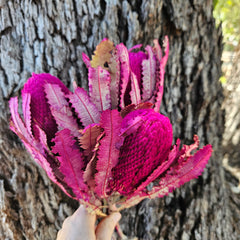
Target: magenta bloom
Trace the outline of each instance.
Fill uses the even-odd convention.
[[[122,44],[115,46],[109,39],[104,39],[97,47],[94,55],[91,60],[83,53],[83,59],[88,69],[88,79],[89,87],[88,92],[82,88],[75,86],[74,93],[68,90],[64,84],[57,78],[48,74],[33,74],[22,89],[22,101],[23,119],[18,112],[18,98],[13,98],[9,101],[11,114],[10,128],[19,136],[36,161],[46,172],[52,181],[59,185],[67,195],[94,209],[97,214],[102,214],[101,209],[106,207],[112,210],[119,210],[133,206],[145,198],[163,197],[178,187],[201,174],[211,155],[212,149],[211,145],[207,145],[192,155],[191,152],[197,148],[199,144],[198,136],[194,136],[194,143],[189,146],[185,145],[180,149],[180,140],[172,147],[173,136],[171,123],[167,117],[159,113],[163,91],[164,71],[168,56],[168,41],[166,37],[165,41],[166,47],[164,57],[158,42],[154,40],[154,47],[147,46],[144,51],[137,51],[142,45],[136,46],[129,50]]]

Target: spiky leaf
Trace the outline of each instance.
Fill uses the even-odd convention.
[[[119,58],[117,53],[117,49],[114,49],[113,53],[112,51],[112,56],[109,63],[109,71],[111,78],[110,91],[111,97],[111,101],[112,109],[116,109],[118,107],[119,101],[119,96],[120,88],[119,90],[120,76],[120,63]]]
[[[52,153],[56,154],[56,157],[59,161],[60,165],[59,169],[60,171],[64,176],[64,180],[71,189],[76,196],[78,198],[82,198],[84,199],[86,194],[84,193],[87,191],[87,187],[83,180],[83,157],[69,129],[64,129],[62,130],[56,134],[56,137],[52,140],[55,144],[52,149]]]
[[[88,126],[83,130],[81,132],[81,136],[79,137],[79,141],[81,148],[85,149],[84,150],[84,155],[86,156],[90,155],[94,148],[97,142],[97,139],[99,135],[103,132],[103,129],[97,124],[93,124]]]
[[[144,101],[149,100],[152,96],[156,83],[156,60],[151,47],[149,46],[148,46],[145,48],[148,53],[148,58],[142,61],[142,67],[143,71],[142,72],[143,76],[142,91],[143,92],[142,96],[142,100]]]
[[[123,109],[125,107],[124,98],[128,84],[129,80],[130,72],[130,68],[128,52],[127,48],[121,43],[116,46],[118,56],[120,63],[120,107]]]
[[[78,115],[79,118],[82,123],[85,127],[89,125],[89,124],[98,123],[100,119],[100,114],[97,108],[94,103],[92,103],[86,91],[83,89],[79,87],[78,87],[73,94],[68,95],[69,100]]]
[[[96,105],[98,110],[101,112],[107,109],[110,109],[111,107],[110,85],[110,81],[111,81],[109,72],[101,67],[99,66],[96,68],[89,67],[89,93],[91,101]]]
[[[148,197],[152,198],[159,197],[163,197],[190,180],[196,178],[201,175],[210,157],[212,152],[212,148],[211,145],[207,145],[198,151],[192,156],[191,156],[186,160],[181,163],[181,165],[177,164],[176,163],[175,167],[171,168],[166,175],[162,178],[161,179],[158,186],[153,187],[153,189],[148,193]]]
[[[167,35],[164,40],[165,52],[165,54],[163,58],[162,55],[162,51],[160,46],[157,40],[154,41],[155,47],[155,52],[158,59],[159,65],[158,67],[157,65],[156,86],[156,95],[154,111],[159,112],[161,104],[163,94],[164,84],[164,80],[165,68],[169,54],[169,43]]]
[[[132,104],[136,104],[136,105],[140,103],[141,101],[140,89],[139,86],[138,81],[136,76],[132,71],[130,74],[131,85],[131,89],[130,94]]]
[[[119,136],[121,123],[122,119],[119,112],[116,110],[107,110],[102,113],[100,125],[104,130],[104,136],[100,142],[100,146],[98,151],[97,170],[98,171],[95,176],[96,186],[95,190],[97,194],[101,197],[107,197],[109,189],[109,182],[112,178],[112,168],[116,166],[118,162],[119,152],[119,142],[121,141],[121,137]]]
[[[51,112],[58,126],[58,130],[61,130],[66,128],[71,130],[71,132],[75,137],[79,136],[78,128],[79,130],[79,128],[77,123],[73,116],[72,112],[66,99],[65,95],[59,86],[55,84],[51,84],[47,83],[44,87],[46,95],[47,100],[48,98],[48,104],[49,102]]]

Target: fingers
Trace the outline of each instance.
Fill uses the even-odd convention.
[[[97,215],[88,213],[84,206],[80,206],[74,214],[66,219],[63,223],[62,228],[58,233],[57,238],[57,240],[87,240],[85,239],[91,240],[95,240],[95,226],[96,216]]]
[[[98,225],[96,229],[96,239],[99,240],[111,240],[112,235],[116,225],[120,219],[121,218],[121,214],[118,212],[114,213],[113,213],[102,220]]]

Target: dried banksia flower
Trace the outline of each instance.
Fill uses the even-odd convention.
[[[165,53],[164,57],[157,40],[154,41],[154,47],[147,46],[144,51],[139,51],[141,44],[128,50],[122,43],[116,46],[108,39],[104,39],[97,47],[91,60],[83,52],[83,59],[88,69],[88,91],[74,85],[74,93],[70,91],[59,79],[49,74],[33,74],[24,86],[22,93],[22,101],[23,119],[18,112],[18,101],[16,97],[10,100],[11,119],[10,127],[21,139],[38,164],[44,169],[52,181],[56,183],[69,196],[79,201],[100,215],[104,215],[102,210],[106,208],[115,212],[132,206],[146,198],[163,197],[186,182],[198,177],[202,172],[211,155],[212,149],[211,145],[207,145],[193,154],[190,153],[198,148],[199,142],[198,137],[194,135],[194,142],[191,146],[184,145],[180,150],[180,140],[172,147],[173,134],[170,120],[165,116],[159,113],[163,92],[164,76],[164,69],[167,61],[169,50],[168,39],[165,37]]]

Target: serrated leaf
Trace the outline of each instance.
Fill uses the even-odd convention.
[[[87,68],[91,67],[91,64],[90,59],[83,51],[82,53],[82,59],[85,64]]]
[[[78,87],[73,94],[68,95],[69,100],[75,110],[75,111],[78,115],[78,117],[82,123],[85,127],[89,125],[94,123],[98,123],[100,119],[100,114],[97,108],[94,103],[92,103],[86,91],[83,89],[79,87]]]
[[[181,166],[177,165],[173,168],[162,178],[161,179],[158,186],[153,187],[152,191],[148,193],[148,196],[152,198],[157,197],[163,197],[190,180],[196,178],[201,175],[210,157],[212,152],[212,148],[211,145],[207,145],[195,153],[193,156],[189,157],[186,161],[182,162]]]
[[[96,105],[98,110],[101,112],[107,109],[110,109],[111,107],[110,85],[111,80],[109,72],[102,68],[103,67],[98,66],[97,68],[89,68],[89,95],[92,102]]]
[[[97,142],[97,139],[99,136],[103,131],[103,130],[99,125],[95,124],[87,126],[83,131],[82,129],[81,134],[82,134],[79,138],[79,142],[82,149],[83,147],[84,151],[84,155],[87,156],[91,154]]]
[[[109,63],[109,71],[111,78],[110,91],[111,97],[111,101],[112,109],[116,109],[118,107],[119,101],[119,94],[120,88],[119,90],[120,76],[120,63],[119,58],[117,53],[117,49],[114,49],[113,53],[112,51],[112,56]]]
[[[54,182],[58,184],[53,172],[46,158],[44,151],[44,147],[30,135],[27,129],[18,112],[18,101],[17,97],[15,97],[10,99],[9,104],[12,119],[10,123],[10,129],[16,133],[20,138],[24,144],[26,148],[30,153],[38,164],[45,170],[50,179]],[[45,146],[47,145],[45,141]]]
[[[124,99],[127,87],[129,82],[130,70],[129,57],[127,48],[121,43],[116,46],[118,56],[120,63],[120,106],[122,110],[125,106]]]
[[[144,199],[148,198],[152,199],[158,197],[162,197],[167,195],[175,189],[179,187],[192,179],[196,178],[201,175],[212,153],[212,149],[211,145],[207,145],[198,151],[192,156],[188,157],[182,164],[180,167],[177,163],[174,168],[173,166],[165,175],[163,175],[160,179],[159,185],[153,187],[151,191],[145,191],[147,190],[139,191],[135,191],[132,195],[128,196],[126,200],[118,210],[121,210],[125,208],[128,208],[138,203]],[[178,154],[178,158],[180,157]]]
[[[117,146],[121,140],[121,137],[119,136],[121,124],[122,119],[119,112],[116,110],[107,110],[102,113],[100,125],[104,130],[104,136],[100,142],[100,146],[98,152],[98,158],[96,168],[98,172],[95,175],[96,186],[95,191],[100,197],[107,197],[109,190],[109,183],[112,179],[112,168],[116,166],[118,162],[119,152],[119,148],[115,147]]]
[[[143,72],[142,70],[143,78],[142,76],[143,81],[142,86],[142,100],[144,101],[148,100],[152,97],[153,93],[156,83],[156,75],[155,77],[156,71],[156,60],[151,47],[149,46],[148,45],[145,49],[148,53],[148,58],[143,60],[142,62],[142,66]]]
[[[93,149],[92,148],[92,153],[91,158],[86,167],[84,172],[83,177],[84,180],[93,191],[95,187],[95,175],[97,171],[96,169],[97,159],[97,152],[99,148],[100,144],[100,141],[104,135],[104,132],[101,132],[99,136],[96,139],[96,143]]]
[[[48,83],[49,84],[54,84],[58,85],[65,94],[68,94],[69,92],[68,88],[57,78],[49,74],[44,73],[40,74],[32,74],[32,77],[28,79],[27,84],[26,82],[22,91],[22,94],[30,94],[31,96],[31,117],[33,136],[37,137],[38,130],[37,130],[35,126],[37,125],[47,133],[48,142],[52,141],[51,140],[54,136],[57,130],[57,126],[55,120],[54,120],[50,110],[49,105],[47,102],[45,93],[44,89],[44,85]]]
[[[31,111],[30,107],[31,99],[31,95],[28,93],[23,93],[22,96],[22,106],[23,114],[25,122],[26,127],[31,137],[33,137],[32,133],[31,124]]]
[[[165,36],[164,42],[165,50],[165,54],[163,58],[162,55],[162,51],[160,46],[157,40],[154,40],[155,47],[155,53],[159,63],[159,66],[157,66],[156,81],[156,91],[155,95],[156,95],[154,111],[159,112],[161,104],[163,94],[164,84],[164,80],[165,68],[169,54],[169,41],[167,36]]]
[[[59,170],[64,176],[64,182],[71,188],[73,192],[76,196],[76,198],[80,198],[85,199],[86,195],[87,187],[83,180],[83,170],[82,170],[84,166],[83,157],[69,129],[64,129],[56,133],[56,137],[52,141],[56,144],[52,147],[52,151],[56,156],[59,161],[60,165]]]
[[[137,105],[138,104],[141,102],[140,88],[139,87],[138,81],[136,76],[132,71],[130,74],[131,85],[131,89],[130,93],[131,101],[132,103]]]
[[[100,44],[98,44],[95,51],[94,50],[94,55],[92,56],[91,67],[95,68],[99,66],[100,66],[103,68],[105,68],[104,64],[109,62],[112,55],[111,56],[111,52],[115,49],[113,42],[107,39],[105,39],[101,41]]]
[[[46,95],[46,97],[50,106],[50,109],[53,116],[58,126],[58,130],[61,130],[66,128],[71,130],[71,132],[75,137],[79,136],[79,132],[78,130],[79,128],[76,119],[74,119],[72,112],[66,99],[66,97],[59,86],[55,84],[51,84],[47,83],[44,87]]]
[[[16,97],[14,97],[10,99],[9,104],[10,112],[11,114],[10,129],[16,133],[21,139],[27,142],[31,142],[32,137],[28,131],[25,124],[24,123],[18,112],[18,98]],[[26,112],[25,114],[27,114]]]

